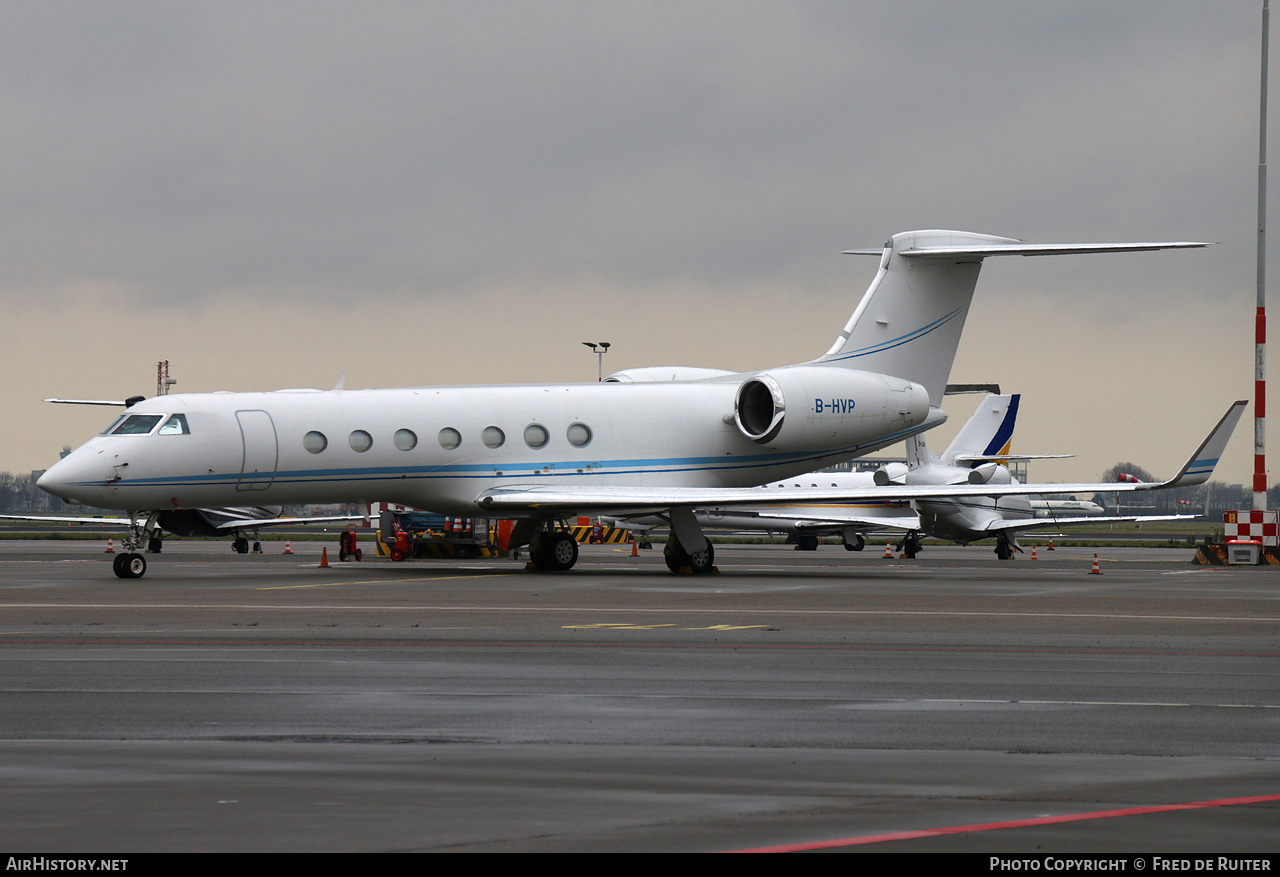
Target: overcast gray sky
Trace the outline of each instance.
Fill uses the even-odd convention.
[[[1233,399],[1252,397],[1260,0],[845,2],[157,2],[0,2],[0,297],[5,315],[0,470],[43,468],[106,424],[109,411],[41,404],[43,396],[110,398],[154,393],[155,361],[169,358],[181,392],[332,385],[345,370],[348,387],[595,379],[596,361],[580,341],[612,341],[605,368],[676,364],[746,369],[806,360],[825,352],[873,275],[875,260],[838,255],[910,228],[956,228],[1044,242],[1178,239],[1221,242],[1207,251],[991,260],[985,265],[952,380],[994,382],[1025,396],[1014,448],[1027,453],[1078,453],[1076,460],[1036,465],[1038,480],[1090,480],[1122,458],[1170,475]],[[1252,428],[1244,420],[1217,477],[1249,481]],[[932,444],[942,446],[973,403],[961,401]]]

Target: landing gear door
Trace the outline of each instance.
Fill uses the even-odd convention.
[[[265,490],[272,484],[275,475],[278,455],[278,445],[274,424],[269,414],[262,410],[239,410],[236,414],[243,440],[243,454],[242,471],[236,488],[242,491]]]

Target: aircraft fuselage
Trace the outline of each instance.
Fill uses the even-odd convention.
[[[923,530],[932,536],[963,544],[992,536],[992,531],[985,529],[989,522],[1003,522],[1033,519],[1034,515],[1029,500],[1022,496],[1004,496],[996,497],[974,496],[924,500],[916,502]]]
[[[147,415],[157,418],[148,431],[121,434],[116,424],[47,470],[39,486],[65,498],[105,508],[158,509],[360,501],[390,501],[457,515],[475,512],[475,499],[484,489],[536,483],[737,487],[778,479],[887,446],[932,424],[927,396],[915,384],[897,382],[908,389],[889,398],[866,398],[846,411],[821,415],[841,422],[839,440],[818,448],[769,447],[744,435],[733,419],[737,379],[665,383],[472,386],[365,390],[287,390],[263,393],[173,394],[136,403],[124,416]],[[169,427],[182,414],[181,429]]]

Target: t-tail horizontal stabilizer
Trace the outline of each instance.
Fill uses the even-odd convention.
[[[1183,241],[1165,242],[1030,244],[1015,239],[951,230],[919,230],[895,234],[881,250],[850,250],[845,253],[880,255],[880,268],[845,327],[819,363],[890,375],[923,385],[934,407],[940,407],[983,259],[989,256],[1018,255],[1022,256],[1111,253],[1202,247],[1208,243]]]

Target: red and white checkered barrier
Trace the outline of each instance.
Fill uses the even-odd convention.
[[[1280,511],[1265,511],[1241,510],[1224,513],[1224,536],[1227,541],[1260,541],[1262,545],[1274,547],[1280,545],[1278,534],[1280,530]]]

